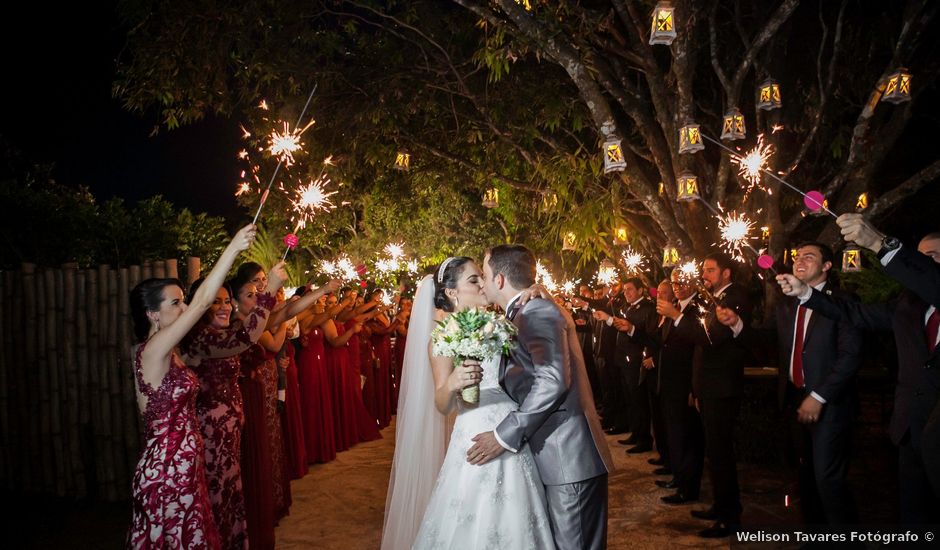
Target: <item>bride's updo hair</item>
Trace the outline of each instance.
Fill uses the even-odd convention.
[[[450,257],[440,264],[433,275],[434,279],[434,304],[436,308],[449,312],[454,312],[454,306],[445,292],[446,289],[451,289],[456,288],[459,278],[463,271],[464,266],[467,262],[474,261],[469,257]]]

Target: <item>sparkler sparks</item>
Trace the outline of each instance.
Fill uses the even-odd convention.
[[[774,149],[772,144],[765,144],[763,141],[763,134],[758,136],[757,145],[749,152],[743,156],[732,156],[731,161],[739,166],[739,174],[751,183],[745,193],[746,196],[755,186],[759,186],[761,177],[761,172],[766,170],[767,163],[774,153]],[[766,192],[770,193],[769,188]]]
[[[279,158],[288,167],[294,164],[294,160],[293,153],[301,148],[304,144],[301,140],[301,136],[307,129],[313,125],[315,121],[311,120],[307,125],[302,128],[298,128],[292,131],[288,122],[283,122],[283,132],[273,131],[269,137],[270,142],[269,149],[271,155]]]
[[[605,286],[612,284],[617,280],[618,273],[615,267],[607,259],[601,262],[596,275],[596,280],[598,284]]]
[[[580,280],[568,280],[563,283],[561,288],[564,293],[568,295],[574,295]]]
[[[632,273],[639,272],[645,262],[645,257],[631,247],[627,247],[622,254],[622,260],[628,271]]]
[[[699,277],[699,269],[698,264],[694,261],[689,261],[680,265],[678,268],[679,277],[682,282],[689,284],[697,284]]]
[[[558,286],[553,277],[541,261],[537,261],[536,270],[537,273],[536,282],[544,287],[551,292],[555,292],[558,290]]]
[[[295,231],[304,228],[307,220],[318,211],[329,211],[335,207],[329,199],[330,196],[336,194],[336,191],[328,192],[325,191],[325,186],[330,183],[330,180],[321,178],[299,188],[296,192],[296,198],[291,201],[294,210],[299,216]]]
[[[754,222],[750,221],[744,214],[739,214],[732,212],[724,216],[719,217],[719,228],[722,245],[726,251],[736,259],[740,261],[745,261],[742,248],[745,247],[751,247],[749,242],[751,238],[750,234],[754,227]]]
[[[243,182],[239,185],[238,189],[235,194],[236,197],[249,192],[250,190],[250,184],[247,182]]]
[[[406,263],[407,268],[410,273],[414,274],[418,273],[419,266],[418,261],[417,259],[414,259]]]
[[[399,242],[400,243],[390,243],[386,245],[384,249],[385,253],[389,255],[393,260],[397,260],[401,258],[404,254],[404,247],[403,243]]]

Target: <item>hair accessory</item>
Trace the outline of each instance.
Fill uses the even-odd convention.
[[[437,273],[436,279],[438,283],[442,283],[443,274],[450,262],[456,258],[454,257],[448,257],[441,265]]]

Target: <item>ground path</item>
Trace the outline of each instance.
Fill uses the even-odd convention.
[[[290,515],[281,521],[276,533],[278,549],[309,549],[334,550],[375,549],[379,547],[388,479],[394,448],[394,423],[382,432],[383,439],[363,444],[341,453],[331,463],[312,466],[307,476],[292,483],[293,504]],[[671,493],[653,485],[656,478],[646,460],[654,454],[627,455],[616,440],[625,436],[607,436],[618,470],[610,479],[609,549],[614,550],[644,548],[727,548],[728,540],[708,541],[694,535],[708,523],[690,517],[689,510],[703,505],[668,506],[660,502],[660,497]],[[793,508],[784,508],[779,497],[785,489],[779,477],[741,465],[742,484],[750,490],[743,495],[749,519],[759,518],[760,523],[776,523],[792,520]]]

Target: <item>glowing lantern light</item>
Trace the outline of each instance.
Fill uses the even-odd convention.
[[[486,189],[482,203],[483,206],[490,209],[497,207],[499,203],[498,189],[494,188]]]
[[[910,101],[911,99],[911,83],[912,75],[904,68],[899,68],[896,72],[890,75],[887,80],[885,90],[881,100],[895,104]]]
[[[686,171],[679,175],[677,186],[677,201],[684,202],[691,202],[700,198],[697,182],[697,178],[693,173]]]
[[[772,110],[780,108],[782,105],[779,83],[771,78],[769,78],[761,84],[758,89],[758,100],[756,104],[756,108],[763,110]]]
[[[746,130],[744,116],[736,107],[729,110],[723,117],[723,128],[720,138],[723,140],[728,140],[732,141],[746,138]]]
[[[866,210],[869,205],[869,197],[867,192],[860,194],[857,201],[856,206],[856,210],[860,212]]]
[[[614,245],[621,246],[628,244],[628,228],[625,226],[621,226],[615,229],[614,236]]]
[[[700,125],[693,123],[688,123],[679,130],[679,154],[694,153],[705,148],[700,131]]]
[[[615,171],[623,171],[626,165],[620,139],[611,139],[604,142],[604,173],[606,174]]]
[[[842,272],[857,272],[862,270],[861,259],[861,253],[860,249],[854,246],[849,246],[843,251],[842,264]]]
[[[664,182],[659,182],[658,188],[658,192],[660,196],[666,195],[665,194],[665,187]]]
[[[401,171],[408,171],[410,167],[410,153],[400,151],[396,155],[395,163],[394,164],[394,168]]]
[[[554,212],[557,207],[558,201],[558,197],[556,193],[552,192],[542,192],[542,212],[549,213]]]
[[[674,19],[674,8],[670,2],[662,1],[657,4],[654,11],[652,19],[652,26],[649,41],[650,46],[658,44],[669,45],[674,41],[677,36]]]
[[[576,235],[572,232],[567,232],[563,238],[563,244],[562,251],[577,251],[576,247],[577,241]]]
[[[678,264],[679,260],[679,251],[675,246],[671,244],[667,244],[663,250],[663,258],[662,267],[673,267]]]

